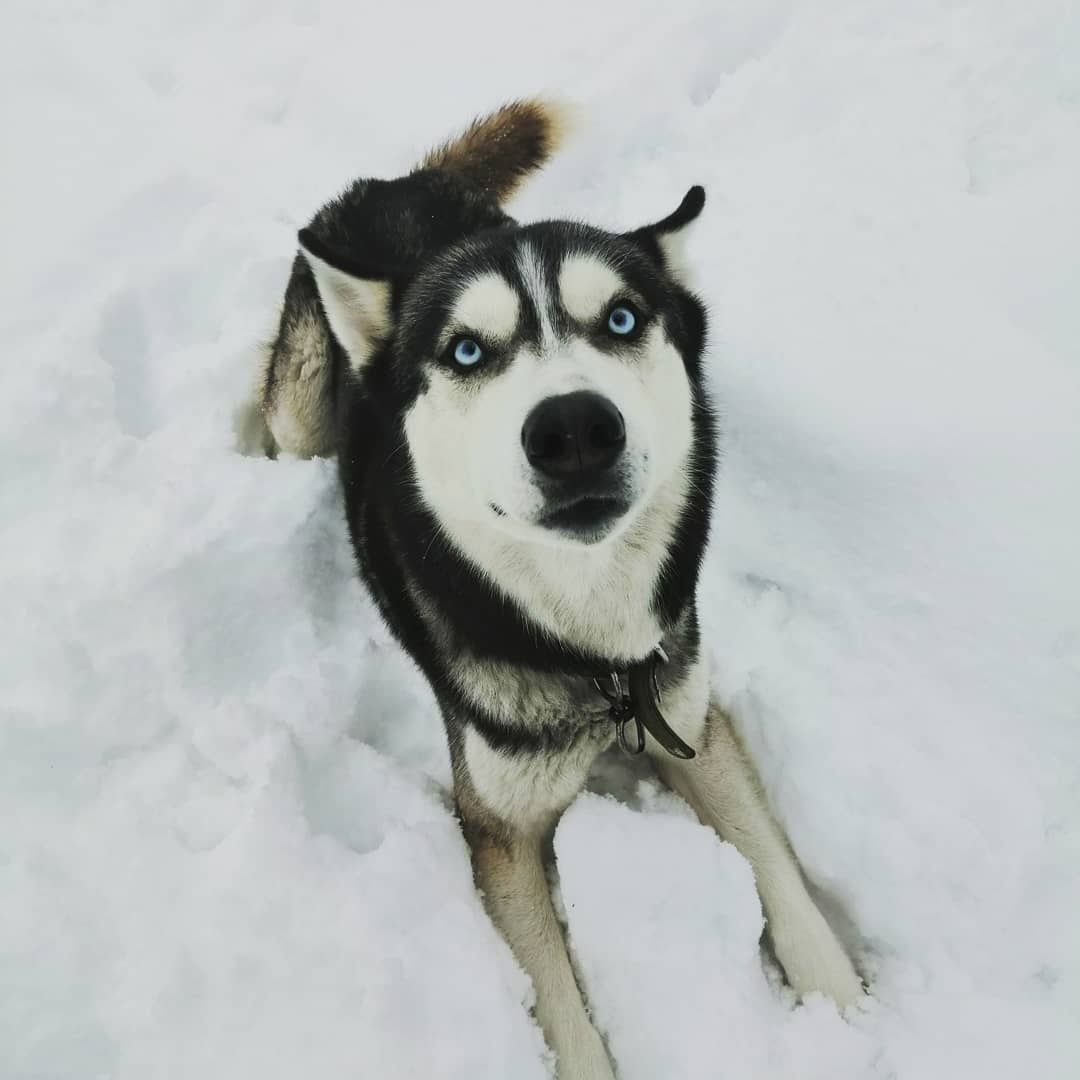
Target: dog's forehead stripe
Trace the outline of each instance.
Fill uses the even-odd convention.
[[[462,291],[453,305],[450,318],[452,324],[472,330],[479,335],[502,341],[512,339],[518,324],[520,303],[517,293],[503,277],[495,273],[486,273],[471,281]]]
[[[589,322],[596,318],[613,299],[626,291],[626,282],[609,264],[592,255],[572,254],[565,259],[559,271],[558,284],[561,302],[567,313],[578,322]]]
[[[555,337],[551,308],[551,299],[545,272],[540,254],[531,243],[526,242],[521,244],[517,252],[516,267],[525,293],[531,301],[536,311],[538,322],[539,342],[541,349],[550,347]]]

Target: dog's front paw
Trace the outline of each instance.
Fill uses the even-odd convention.
[[[801,998],[814,992],[820,992],[831,998],[841,1010],[865,1000],[864,984],[835,935],[817,908],[812,906],[797,918],[774,922],[770,921],[770,935],[774,950],[790,985]]]
[[[556,1052],[556,1073],[558,1080],[615,1080],[615,1073],[601,1037],[590,1024],[576,1031],[571,1038],[558,1041],[554,1048]]]

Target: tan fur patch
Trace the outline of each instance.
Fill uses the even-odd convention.
[[[598,318],[612,301],[627,292],[624,280],[613,268],[594,256],[577,254],[566,257],[559,271],[558,286],[563,305],[572,318],[582,323],[588,323]]]
[[[328,456],[334,453],[335,436],[332,410],[330,406],[332,370],[327,332],[321,322],[312,315],[297,320],[289,329],[288,366],[277,373],[275,384],[264,401],[264,413],[268,427],[278,448],[299,457]]]
[[[517,294],[501,276],[491,273],[475,279],[468,284],[456,301],[450,319],[450,327],[458,327],[501,342],[509,340],[513,335],[518,323],[520,305]]]

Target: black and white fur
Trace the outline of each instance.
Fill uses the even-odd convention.
[[[704,203],[704,191],[693,188],[676,211],[656,224],[618,235],[563,220],[520,226],[501,207],[522,177],[545,161],[559,139],[559,114],[543,103],[518,102],[477,123],[399,181],[359,181],[303,229],[275,341],[268,352],[257,401],[245,418],[244,441],[268,453],[337,454],[348,522],[361,572],[391,629],[428,678],[441,708],[451,752],[456,800],[487,909],[536,987],[536,1014],[566,1080],[611,1078],[613,1069],[576,984],[545,881],[541,854],[559,815],[582,788],[592,762],[614,739],[592,676],[626,670],[662,647],[669,660],[658,669],[663,711],[672,728],[698,751],[695,760],[679,761],[648,741],[661,774],[753,867],[775,953],[796,992],[823,991],[844,1007],[863,996],[861,981],[807,891],[798,865],[724,712],[712,701],[695,608],[695,589],[707,536],[715,454],[714,421],[702,375],[705,309],[689,289],[677,247]],[[585,442],[599,429],[557,413],[571,399],[583,408],[618,412],[624,433],[613,460],[587,469]],[[638,315],[634,334],[620,338],[606,324],[613,307],[621,303]],[[480,344],[484,360],[466,370],[451,352],[463,336]],[[532,446],[527,428],[539,411],[554,428]],[[551,474],[545,446],[566,469]]]

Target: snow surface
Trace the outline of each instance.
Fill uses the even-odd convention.
[[[380,627],[353,574],[330,463],[246,460],[233,453],[231,420],[286,279],[298,224],[353,175],[394,175],[471,115],[519,94],[551,90],[586,106],[579,137],[517,203],[520,217],[579,216],[622,229],[661,217],[698,181],[711,200],[690,249],[713,314],[712,366],[724,416],[725,459],[702,598],[716,679],[825,905],[873,980],[875,1000],[846,1022],[821,998],[796,1007],[758,953],[761,916],[748,866],[644,770],[606,761],[555,837],[561,889],[574,955],[623,1080],[678,1078],[1073,1078],[1080,1072],[1080,18],[1075,3],[736,0],[401,4],[269,0],[22,3],[5,5],[0,516],[0,1075],[5,1079],[540,1078],[551,1074],[523,975],[483,915],[450,804],[448,759],[431,696]]]

